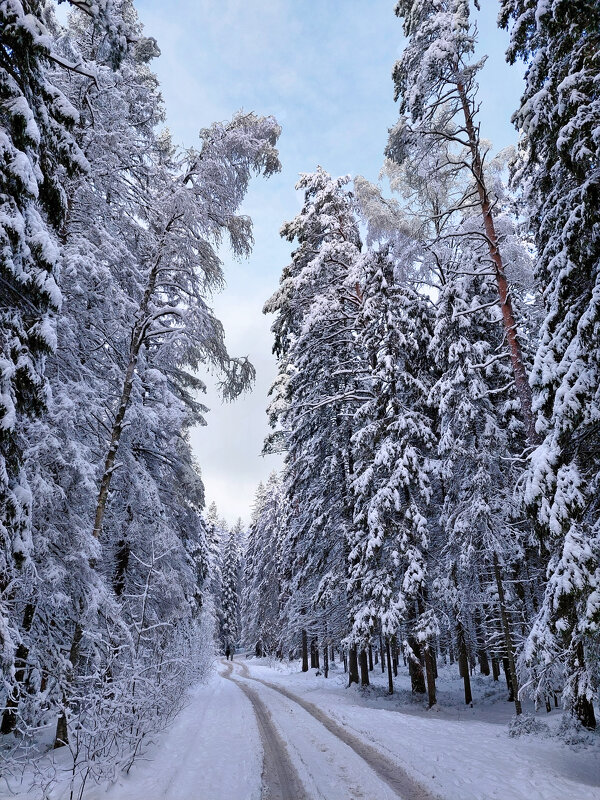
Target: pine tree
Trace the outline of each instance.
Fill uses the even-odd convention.
[[[537,439],[531,407],[531,396],[526,367],[518,334],[518,322],[507,277],[500,232],[497,228],[494,193],[488,182],[485,167],[487,152],[482,142],[477,121],[478,101],[476,77],[484,61],[472,62],[477,34],[470,20],[470,0],[399,0],[396,4],[396,14],[403,19],[407,44],[393,71],[396,95],[400,100],[401,118],[391,133],[386,155],[398,163],[403,163],[418,140],[437,149],[440,145],[452,143],[454,149],[449,167],[451,172],[462,168],[471,179],[466,193],[456,201],[456,209],[478,207],[481,213],[481,233],[488,245],[488,258],[495,274],[498,298],[506,342],[509,350],[515,383],[530,443],[534,444]]]
[[[78,113],[48,77],[49,42],[41,20],[42,4],[34,0],[24,5],[18,0],[4,0],[0,5],[0,591],[0,663],[5,674],[10,677],[17,638],[8,621],[10,589],[31,554],[30,526],[31,494],[23,468],[23,421],[40,413],[48,402],[44,368],[46,356],[55,349],[54,315],[60,307],[61,297],[56,282],[58,251],[55,233],[62,223],[67,209],[63,180],[65,175],[86,167],[86,162],[71,133]]]
[[[494,276],[488,270],[482,246],[463,236],[451,263],[444,264],[444,279],[436,306],[436,321],[430,352],[438,377],[431,391],[430,401],[437,410],[439,435],[438,470],[441,487],[440,512],[439,571],[436,580],[443,604],[450,610],[462,677],[465,683],[465,702],[472,702],[467,653],[477,648],[474,615],[478,607],[481,617],[486,606],[498,605],[504,635],[496,648],[508,661],[511,690],[517,713],[521,712],[515,660],[515,633],[514,592],[503,602],[499,595],[505,588],[504,576],[513,574],[519,561],[525,557],[527,528],[519,524],[519,509],[514,489],[520,475],[519,458],[524,446],[525,434],[519,412],[519,401],[514,391],[508,354],[504,345],[495,296]]]
[[[320,168],[315,173],[302,175],[297,187],[305,191],[304,206],[296,218],[282,227],[282,235],[298,244],[289,266],[283,272],[280,289],[265,306],[265,311],[277,314],[273,327],[279,367],[275,401],[271,406],[272,421],[281,424],[287,448],[284,490],[286,501],[286,532],[282,545],[285,630],[288,644],[300,640],[313,642],[313,666],[318,639],[326,635],[340,638],[345,632],[346,531],[351,521],[350,477],[352,473],[350,446],[351,429],[348,408],[361,396],[356,377],[361,368],[353,333],[353,321],[358,305],[356,269],[361,246],[353,201],[345,186],[349,178],[334,179]]]
[[[240,631],[240,577],[242,537],[243,533],[241,519],[229,531],[224,542],[222,557],[222,586],[221,607],[222,625],[221,632],[224,648],[230,648],[233,653],[239,641]]]
[[[281,589],[280,562],[280,534],[282,518],[281,478],[275,473],[271,473],[266,485],[259,484],[254,501],[253,517],[248,532],[247,546],[245,552],[242,604],[242,640],[246,647],[254,650],[257,656],[272,655],[280,649],[279,612],[279,600]]]
[[[424,645],[431,705],[435,703],[431,650],[437,625],[428,602],[428,532],[427,509],[431,495],[429,457],[435,442],[431,418],[427,413],[427,351],[431,334],[431,316],[427,299],[407,286],[398,286],[392,261],[385,251],[365,256],[361,307],[357,322],[357,333],[371,364],[369,387],[371,396],[355,413],[353,442],[354,478],[354,527],[350,534],[348,586],[352,627],[351,636],[364,648],[371,643],[374,632],[379,627],[386,640],[396,637],[405,622],[412,651]]]
[[[513,182],[522,189],[537,252],[536,275],[543,293],[546,313],[531,380],[535,396],[536,425],[544,441],[532,455],[525,499],[535,518],[542,545],[549,555],[548,580],[544,602],[529,639],[526,657],[537,681],[536,696],[542,696],[552,689],[557,662],[564,663],[566,671],[564,702],[586,727],[595,728],[593,704],[600,682],[598,670],[598,626],[600,619],[600,533],[598,421],[600,417],[600,228],[596,219],[600,192],[599,142],[600,104],[598,97],[598,49],[600,45],[600,7],[591,0],[579,2],[528,0],[502,0],[500,22],[511,29],[509,62],[521,57],[527,62],[524,94],[513,120],[523,136]]]

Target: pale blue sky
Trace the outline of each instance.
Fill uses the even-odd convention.
[[[199,129],[215,120],[227,120],[238,108],[276,116],[283,129],[280,144],[283,172],[268,181],[254,181],[243,210],[254,218],[255,246],[251,259],[240,264],[227,259],[227,288],[213,303],[225,325],[231,353],[249,355],[259,372],[254,393],[223,407],[211,389],[206,403],[211,407],[207,427],[194,432],[193,444],[205,481],[208,501],[214,499],[223,515],[232,522],[239,514],[246,520],[256,485],[280,462],[259,456],[267,426],[266,414],[267,392],[276,370],[271,353],[270,321],[260,313],[265,300],[275,289],[291,249],[278,236],[281,223],[297,214],[301,200],[294,187],[299,172],[312,170],[319,164],[334,174],[361,174],[372,180],[377,179],[389,127],[397,120],[390,72],[403,44],[401,23],[393,14],[394,0],[137,0],[136,5],[147,34],[156,37],[163,55],[153,64],[161,82],[169,126],[177,143],[195,145]],[[496,28],[497,0],[482,0],[483,11],[478,15],[481,50],[490,56],[481,76],[482,132],[499,149],[515,141],[516,134],[509,120],[522,90],[520,69],[506,65],[504,57],[507,35]]]

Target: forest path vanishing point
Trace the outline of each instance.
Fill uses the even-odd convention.
[[[245,663],[236,662],[226,666],[227,671],[221,675],[236,683],[251,701],[258,720],[264,747],[263,786],[263,800],[369,800],[376,797],[380,800],[441,800],[413,779],[400,767],[371,745],[347,731],[316,706],[281,687],[251,675]],[[253,690],[248,686],[248,680],[254,684]],[[291,764],[296,763],[298,770]]]

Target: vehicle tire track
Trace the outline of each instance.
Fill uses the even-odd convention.
[[[246,665],[239,662],[235,665],[241,667],[241,673],[240,677],[260,683],[277,692],[298,705],[306,711],[329,731],[348,746],[367,763],[370,768],[403,800],[440,800],[439,796],[432,793],[409,775],[405,770],[382,754],[379,750],[365,742],[357,736],[346,731],[342,726],[335,722],[314,704],[273,683],[251,676]]]
[[[252,704],[257,720],[264,751],[262,779],[263,783],[262,800],[308,800],[302,783],[291,761],[286,747],[274,726],[267,708],[254,690],[231,677],[233,665],[227,663],[227,673],[222,673],[223,677],[231,681],[243,691]]]

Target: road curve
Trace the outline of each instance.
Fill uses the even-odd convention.
[[[246,665],[241,662],[237,662],[241,677],[260,683],[277,692],[298,705],[324,726],[327,730],[351,748],[357,755],[361,757],[376,774],[383,781],[401,798],[405,800],[440,800],[439,796],[432,793],[416,781],[397,764],[390,760],[374,747],[358,737],[350,733],[324,713],[320,708],[278,685],[255,677],[251,675]]]

